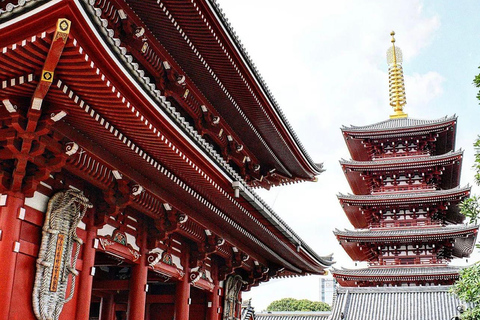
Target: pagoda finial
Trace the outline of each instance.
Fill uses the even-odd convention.
[[[394,114],[390,115],[390,119],[399,118],[405,118],[409,115],[403,112],[403,107],[406,103],[405,88],[403,73],[403,70],[401,65],[402,61],[402,54],[401,49],[395,46],[395,37],[394,39],[395,32],[393,31],[391,32],[392,40],[391,38],[392,47],[388,49],[387,54],[387,62],[389,66],[389,88],[390,104],[394,110]]]

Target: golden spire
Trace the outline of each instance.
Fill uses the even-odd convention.
[[[403,70],[401,65],[402,61],[402,53],[399,47],[395,47],[395,37],[394,39],[395,32],[391,32],[392,40],[391,38],[392,47],[388,49],[387,54],[387,62],[389,66],[389,88],[390,104],[394,110],[394,114],[390,115],[390,119],[399,118],[405,118],[409,115],[403,112],[403,107],[406,103],[405,88],[403,73]]]

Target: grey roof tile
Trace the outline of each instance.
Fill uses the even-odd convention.
[[[390,119],[373,124],[364,126],[343,126],[341,131],[355,131],[359,132],[370,131],[379,131],[395,129],[399,129],[420,128],[427,126],[438,125],[440,126],[457,119],[456,115],[448,117],[446,116],[442,118],[433,120],[427,120],[407,118],[399,119]]]
[[[456,194],[470,191],[471,187],[468,185],[464,187],[459,186],[451,189],[426,191],[405,193],[383,194],[380,195],[376,194],[361,195],[345,194],[339,194],[337,199],[343,200],[350,203],[357,201],[361,201],[362,203],[372,201],[377,202],[388,203],[400,201],[404,199],[414,202],[419,199],[426,198],[430,199],[435,198],[445,198]]]
[[[331,320],[437,320],[447,320],[458,314],[456,307],[465,304],[455,296],[449,292],[450,286],[428,286],[424,287],[385,287],[353,288],[339,287],[337,290],[332,312],[332,316]],[[343,312],[343,319],[341,316]]]
[[[357,269],[348,269],[344,268],[338,269],[333,268],[332,273],[341,275],[352,276],[357,276],[361,277],[368,276],[407,276],[426,275],[449,274],[458,274],[462,267],[449,266],[439,265],[429,265],[427,266],[405,267],[401,267],[397,266],[388,268],[382,267],[373,267]]]
[[[376,171],[382,166],[398,166],[407,167],[413,164],[426,162],[430,165],[459,156],[463,155],[463,150],[459,150],[454,152],[452,151],[441,155],[431,156],[428,155],[415,157],[407,157],[391,158],[382,160],[366,161],[346,160],[344,159],[340,160],[340,164],[345,165],[359,166],[363,168],[368,167],[375,167]]]
[[[460,234],[464,235],[476,232],[479,226],[473,225],[450,225],[446,226],[438,225],[437,226],[433,226],[413,228],[412,227],[408,228],[370,229],[348,230],[343,230],[343,231],[336,229],[333,234],[340,236],[356,238],[361,238],[363,242],[368,240],[368,238],[374,239],[374,241],[381,241],[384,239],[388,239],[400,237],[407,237],[410,242],[416,237],[425,237],[446,238],[451,237],[451,234]]]

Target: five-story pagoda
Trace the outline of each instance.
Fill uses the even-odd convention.
[[[459,269],[448,265],[452,258],[462,258],[470,255],[474,247],[478,226],[467,226],[463,224],[464,216],[459,213],[458,203],[470,195],[470,187],[459,187],[463,151],[455,151],[456,116],[432,120],[420,120],[409,118],[402,109],[406,102],[402,66],[402,53],[396,46],[392,31],[392,47],[388,50],[390,101],[395,113],[386,121],[366,126],[343,127],[342,132],[352,159],[339,161],[354,195],[339,194],[338,198],[348,218],[356,230],[335,230],[334,233],[342,246],[353,260],[368,262],[368,269],[334,269],[333,274],[341,286],[349,287],[450,285],[458,278]]]

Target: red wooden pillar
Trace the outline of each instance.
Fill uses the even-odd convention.
[[[189,278],[190,274],[189,269],[189,255],[188,248],[185,248],[183,254],[183,259],[182,264],[184,267],[185,274],[182,280],[176,284],[175,304],[175,320],[189,320],[189,311],[190,287]]]
[[[79,276],[79,282],[77,306],[76,320],[88,320],[89,316],[91,301],[93,277],[92,274],[92,269],[94,266],[96,249],[94,247],[94,240],[96,237],[97,229],[94,225],[94,221],[93,208],[89,213],[86,225],[86,236],[85,243],[83,247],[83,255],[82,259],[83,261],[82,270]]]
[[[210,303],[212,304],[208,307],[207,316],[207,320],[217,320],[219,319],[219,315],[218,310],[220,306],[219,286],[217,268],[216,262],[212,259],[212,266],[211,270],[212,274],[211,275],[214,282],[214,288],[212,292],[208,294],[208,299],[209,305]]]
[[[115,320],[115,307],[114,296],[115,295],[111,294],[107,296],[102,298],[101,309],[101,315],[100,319],[103,320]]]
[[[2,195],[7,197],[4,206],[0,207],[0,228],[1,232],[0,245],[0,299],[1,303],[0,312],[0,320],[7,320],[9,317],[10,306],[12,299],[12,294],[17,258],[18,250],[20,245],[19,241],[21,225],[22,221],[18,218],[19,216],[20,210],[24,204],[24,195],[19,194]]]
[[[130,287],[128,303],[127,314],[127,320],[141,320],[145,318],[146,296],[146,288],[148,271],[148,267],[146,263],[146,251],[147,233],[143,227],[140,251],[140,257],[137,265],[133,266],[132,271],[132,275],[130,281]]]

